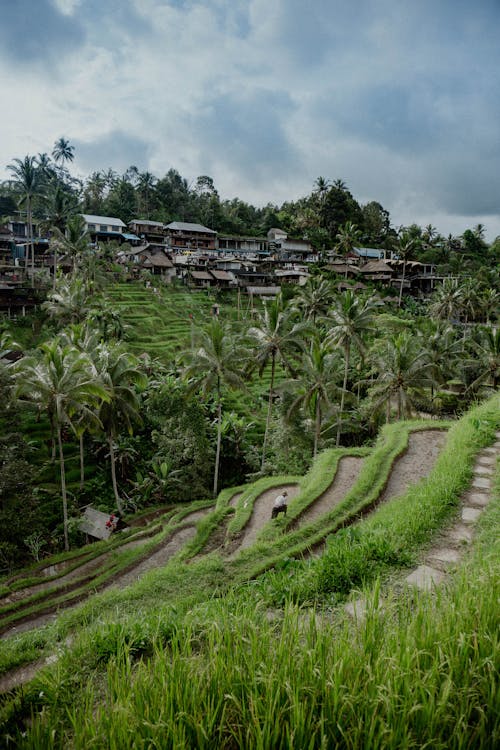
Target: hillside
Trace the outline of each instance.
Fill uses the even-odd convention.
[[[43,712],[25,736],[26,747],[49,747],[49,737],[57,737],[56,747],[94,741],[101,747],[110,736],[117,747],[125,743],[123,723],[97,708],[95,690],[105,691],[117,717],[125,711],[134,742],[179,747],[287,747],[309,734],[314,748],[328,738],[331,747],[349,735],[352,748],[365,746],[369,735],[391,747],[413,742],[436,741],[452,730],[452,747],[487,746],[497,731],[485,663],[498,657],[494,634],[495,590],[498,586],[498,477],[493,474],[500,447],[498,396],[455,423],[407,422],[386,426],[373,449],[323,451],[305,477],[274,477],[222,492],[214,504],[171,508],[107,542],[64,555],[3,581],[0,627],[3,631],[0,662],[4,725],[10,734],[31,709]],[[269,521],[272,498],[287,486],[291,500],[287,517]],[[445,694],[439,678],[444,648],[449,669]],[[463,648],[470,635],[477,642],[464,671]],[[415,714],[415,693],[421,689],[429,696]],[[412,655],[426,651],[426,662],[417,663]],[[392,658],[393,680],[382,665]],[[35,677],[22,694],[14,687]],[[472,690],[484,708],[476,714]],[[482,603],[480,620],[473,616],[479,598]],[[404,718],[396,720],[396,694]],[[460,648],[451,631],[462,632]],[[377,722],[368,718],[377,705]],[[404,645],[404,650],[394,652],[394,642]],[[360,660],[372,665],[368,675]],[[410,668],[413,681],[403,677]],[[356,673],[366,675],[359,685]]]

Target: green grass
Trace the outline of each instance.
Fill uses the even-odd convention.
[[[75,640],[71,649],[63,650],[58,665],[42,672],[26,690],[4,701],[2,722],[18,747],[258,747],[437,747],[448,748],[493,747],[500,737],[494,669],[498,664],[499,490],[482,519],[475,547],[458,572],[437,594],[402,593],[390,584],[403,566],[455,517],[457,500],[470,478],[475,454],[491,441],[499,423],[498,396],[465,415],[450,431],[446,446],[429,477],[399,499],[381,506],[363,521],[354,535],[349,531],[333,536],[321,560],[304,563],[290,561],[290,536],[277,529],[252,549],[243,566],[228,565],[215,553],[185,566],[181,556],[124,591],[109,591],[60,616],[55,626],[2,643],[0,669],[53,650],[71,632]],[[384,484],[385,469],[404,444],[409,428],[387,430],[367,460],[364,503],[369,501],[368,477]],[[362,587],[371,604],[366,622],[356,629],[339,606],[352,586]],[[223,490],[212,515],[200,523],[198,547],[218,523],[229,518],[228,502],[236,490]],[[324,474],[334,458],[325,453],[300,486],[306,508],[308,487],[320,493]],[[277,567],[251,582],[247,579],[266,543],[272,547]],[[315,600],[316,612],[296,604]],[[353,495],[343,510],[357,511]],[[380,611],[376,605],[383,592],[385,606]],[[341,561],[343,575],[334,577]]]

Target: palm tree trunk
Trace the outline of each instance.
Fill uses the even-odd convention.
[[[54,244],[54,253],[53,274],[53,289],[55,292],[56,288],[57,266],[57,246],[58,245]]]
[[[400,286],[400,290],[398,304],[398,308],[401,308],[403,289],[405,277],[406,264],[406,260],[404,260],[403,263],[403,272]]]
[[[110,454],[111,470],[113,491],[119,513],[123,516],[123,510],[120,498],[118,492],[116,476],[116,463],[114,451],[113,439],[111,435],[108,438],[108,442],[110,450]]]
[[[268,406],[265,431],[263,441],[262,451],[261,470],[262,472],[264,470],[266,451],[267,441],[269,428],[270,426],[272,410],[273,398],[273,394],[275,374],[275,361],[276,355],[273,351],[271,363],[271,380],[269,389]]]
[[[63,507],[63,516],[64,542],[65,550],[69,551],[68,521],[67,496],[65,473],[65,466],[61,433],[61,427],[58,425],[57,434],[59,453],[61,488]]]
[[[340,411],[337,429],[336,443],[336,447],[339,447],[340,443],[340,439],[342,422],[342,417],[344,406],[345,395],[347,384],[350,354],[350,348],[347,344],[345,351],[345,365],[343,385],[341,398]]]
[[[219,466],[220,460],[222,425],[222,407],[220,389],[219,383],[217,391],[218,393],[217,418],[217,435],[216,454],[214,476],[213,494],[214,498],[217,497],[218,487]]]
[[[80,490],[82,490],[84,486],[85,475],[84,464],[84,453],[83,436],[83,432],[79,437],[79,443],[80,465]]]
[[[321,428],[321,407],[319,395],[318,394],[316,405],[316,413],[314,441],[313,454],[313,458],[316,458]]]

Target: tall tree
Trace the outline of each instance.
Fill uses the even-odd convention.
[[[68,426],[76,433],[76,418],[85,404],[88,408],[110,399],[102,384],[96,379],[88,358],[75,348],[61,345],[58,338],[41,345],[39,356],[25,357],[15,365],[16,379],[16,393],[19,398],[34,403],[38,408],[46,411],[56,433],[59,456],[65,550],[69,550],[67,488],[62,434],[64,426]]]
[[[25,266],[27,270],[29,255],[31,251],[32,272],[34,275],[34,259],[33,226],[32,214],[33,204],[33,199],[42,194],[44,182],[43,173],[39,170],[35,156],[27,156],[22,160],[16,158],[7,168],[12,174],[16,182],[16,186],[20,192],[22,202],[26,202],[27,215],[28,243],[28,251],[25,257]]]
[[[201,389],[204,394],[214,393],[216,401],[217,421],[217,436],[213,486],[213,496],[216,497],[218,492],[222,431],[223,388],[227,386],[231,388],[244,388],[243,370],[246,354],[226,326],[217,318],[213,318],[207,330],[198,329],[195,336],[196,340],[195,349],[186,354],[187,363],[184,372],[186,378],[190,380],[193,389]]]
[[[98,415],[101,422],[108,442],[112,481],[114,495],[119,512],[123,514],[123,508],[117,485],[116,472],[115,445],[117,437],[124,428],[131,436],[134,424],[140,422],[140,403],[138,389],[145,389],[147,382],[147,378],[141,370],[135,357],[124,351],[118,344],[100,344],[96,351],[93,360],[98,375],[104,385],[108,398],[102,402]]]
[[[336,235],[336,247],[344,256],[346,263],[345,277],[347,280],[347,271],[348,255],[352,252],[357,243],[360,241],[361,233],[353,222],[349,221],[340,227],[338,232]]]
[[[395,247],[399,260],[402,261],[402,273],[398,301],[398,307],[401,307],[407,264],[415,252],[418,245],[418,240],[411,236],[409,232],[402,232],[395,244]]]
[[[55,143],[53,148],[52,155],[56,163],[64,167],[65,162],[72,162],[74,159],[74,147],[70,144],[69,140],[61,136]]]
[[[373,347],[370,356],[377,378],[371,393],[375,411],[385,404],[388,422],[392,401],[396,401],[398,419],[411,416],[411,411],[413,403],[413,392],[419,389],[432,386],[435,382],[432,373],[432,365],[423,346],[421,340],[408,331],[404,331],[395,336],[384,338]]]
[[[365,351],[363,337],[372,328],[374,308],[381,303],[371,298],[363,300],[350,290],[346,290],[338,297],[330,315],[331,327],[327,337],[328,343],[342,348],[344,355],[344,373],[339,416],[337,427],[336,445],[339,446],[342,427],[342,421],[352,348],[356,349],[363,355]]]
[[[307,330],[304,323],[293,323],[293,312],[291,308],[285,308],[281,292],[272,303],[265,306],[264,313],[258,315],[257,325],[250,328],[248,333],[260,377],[269,363],[271,367],[271,374],[268,397],[268,406],[265,431],[263,441],[262,449],[261,470],[264,471],[267,440],[271,421],[277,363],[282,362],[287,369],[293,373],[290,356],[303,349],[303,340],[302,335]]]
[[[292,380],[286,381],[279,387],[290,390],[293,394],[294,399],[288,410],[289,416],[300,407],[310,411],[314,424],[313,457],[317,455],[323,421],[326,412],[331,411],[333,407],[332,396],[338,389],[337,384],[338,380],[339,364],[338,360],[332,352],[329,343],[314,338],[312,343],[311,350],[304,354],[299,367],[299,376]]]

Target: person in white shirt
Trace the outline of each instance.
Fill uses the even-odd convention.
[[[276,497],[273,507],[272,512],[272,519],[276,518],[280,513],[287,514],[287,492],[285,489],[280,495]]]

